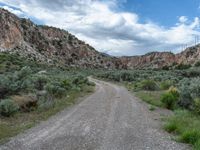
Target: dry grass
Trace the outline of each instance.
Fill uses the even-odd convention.
[[[14,95],[16,96],[12,96],[11,99],[19,106],[21,111],[26,112],[28,112],[33,109],[37,107],[37,100],[36,96],[32,95]]]

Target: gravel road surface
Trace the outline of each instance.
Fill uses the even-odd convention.
[[[9,142],[1,146],[0,147],[1,150],[187,150],[191,148],[186,145],[172,141],[170,135],[162,130],[160,120],[154,113],[149,111],[148,106],[136,98],[123,87],[102,81],[92,79],[96,84],[96,92],[83,100],[77,105],[63,111],[36,126],[17,136],[12,138]]]

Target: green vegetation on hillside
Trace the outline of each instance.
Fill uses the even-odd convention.
[[[6,139],[34,125],[37,121],[43,120],[61,110],[67,106],[75,103],[77,98],[93,91],[94,83],[89,82],[87,78],[91,71],[77,69],[67,68],[61,68],[53,66],[49,66],[45,64],[41,64],[31,61],[22,58],[16,55],[12,54],[4,53],[0,53],[0,131],[1,129],[0,138],[0,142],[2,142]]]

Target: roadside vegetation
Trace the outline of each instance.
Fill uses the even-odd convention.
[[[124,84],[126,87],[138,97],[150,104],[149,110],[153,111],[159,107],[167,108],[175,112],[173,115],[166,119],[164,127],[165,130],[176,135],[178,141],[192,144],[195,150],[200,150],[200,68],[198,63],[191,67],[181,65],[177,68],[164,70],[97,70],[86,70],[49,66],[24,59],[16,55],[4,53],[0,53],[0,58],[0,139],[0,143],[5,141],[10,137],[15,135],[24,130],[33,126],[37,123],[48,118],[48,117],[77,102],[77,98],[83,96],[92,92],[95,84],[88,81],[87,76],[92,75],[98,78]]]
[[[86,78],[90,71],[66,68],[61,68],[53,66],[49,66],[24,59],[16,55],[4,53],[1,53],[0,56],[0,132],[0,143],[6,141],[9,137],[13,136],[26,129],[32,127],[36,123],[47,118],[52,115],[72,104],[76,103],[78,97],[81,97],[92,92],[94,88],[94,83],[92,83]]]
[[[195,150],[200,150],[200,69],[198,63],[193,67],[185,66],[181,65],[177,68],[169,70],[125,70],[117,71],[119,70],[111,71],[107,71],[101,72],[95,77],[99,78],[122,83],[139,98],[150,104],[149,110],[154,111],[157,107],[161,107],[169,109],[175,112],[173,116],[166,118],[164,129],[167,131],[176,135],[178,141],[186,143],[193,145]]]

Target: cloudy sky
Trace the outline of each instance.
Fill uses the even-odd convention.
[[[133,55],[144,54],[151,51],[171,51],[176,53],[181,51],[186,45],[191,45],[195,43],[195,37],[200,35],[200,0],[13,0],[0,0],[0,6],[12,12],[21,17],[31,18],[31,20],[38,24],[42,24],[49,25],[65,29],[74,34],[80,39],[85,41],[94,47],[99,51],[118,56],[123,55]]]

